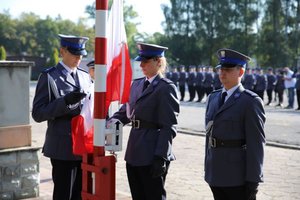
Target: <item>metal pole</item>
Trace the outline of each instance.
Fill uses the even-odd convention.
[[[83,155],[82,168],[82,200],[115,200],[115,164],[116,160],[113,155],[109,155],[105,156],[105,127],[107,111],[105,110],[106,100],[106,85],[107,63],[107,32],[108,0],[96,0],[96,22],[95,27],[96,31],[95,46],[95,70],[94,115],[94,150],[93,154],[89,154]]]

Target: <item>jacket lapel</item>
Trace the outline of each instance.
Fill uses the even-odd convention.
[[[240,96],[243,91],[245,90],[243,86],[241,84],[233,93],[225,103],[219,108],[218,113],[222,112],[222,111],[227,109],[233,105]]]
[[[65,82],[72,86],[76,88],[78,88],[76,85],[75,81],[65,68],[59,63],[58,63],[56,67],[58,68],[61,73],[62,77],[64,78]]]
[[[160,80],[163,77],[159,74],[158,74],[149,86],[143,91],[142,91],[145,80],[144,78],[143,81],[140,82],[138,90],[140,93],[141,94],[137,100],[138,100],[149,94],[153,92],[155,88],[158,84]]]

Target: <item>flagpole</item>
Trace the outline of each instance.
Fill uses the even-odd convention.
[[[106,108],[106,85],[107,63],[107,27],[108,5],[108,0],[96,0],[96,4],[95,39],[95,69],[94,115],[94,150],[93,154],[88,154],[83,156],[82,169],[82,200],[115,200],[115,164],[116,160],[113,155],[105,156],[105,127],[107,111]]]

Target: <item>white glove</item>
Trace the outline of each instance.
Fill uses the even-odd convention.
[[[106,128],[108,129],[112,128],[112,126],[118,122],[121,124],[122,124],[121,121],[115,118],[112,118],[106,121]]]

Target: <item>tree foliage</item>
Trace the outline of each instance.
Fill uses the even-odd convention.
[[[163,10],[165,17],[165,23],[164,28],[166,35],[164,40],[169,48],[169,54],[173,60],[179,64],[192,65],[204,64],[205,65],[213,65],[217,64],[215,53],[218,49],[224,47],[234,49],[249,55],[257,61],[258,65],[267,66],[282,67],[286,65],[294,65],[299,58],[300,48],[299,38],[300,32],[300,0],[224,0],[220,1],[214,0],[170,0],[171,6],[164,5]]]
[[[48,16],[46,19],[42,19],[34,13],[22,13],[18,19],[12,19],[9,13],[8,12],[4,13],[0,13],[0,45],[4,46],[6,50],[8,55],[21,55],[36,56],[45,57],[49,60],[53,57],[54,49],[59,49],[59,42],[58,33],[85,36],[89,37],[91,40],[87,44],[87,51],[92,54],[94,50],[93,38],[95,37],[94,29],[87,26],[84,19],[80,20],[76,23],[69,20],[62,20],[59,16],[55,19]]]
[[[300,0],[185,0],[170,0],[170,5],[161,5],[165,18],[163,25],[164,33],[156,33],[152,35],[137,32],[138,15],[131,5],[124,4],[124,20],[130,54],[133,59],[136,55],[136,41],[141,41],[159,44],[170,47],[166,54],[171,65],[214,65],[218,63],[215,53],[219,48],[231,48],[253,57],[257,65],[264,67],[271,67],[295,66],[298,59],[300,64]],[[58,33],[86,36],[90,38],[87,44],[87,51],[93,56],[94,46],[95,29],[86,25],[86,19],[82,18],[76,23],[69,20],[63,20],[59,15],[55,18],[47,17],[43,19],[33,13],[24,13],[17,19],[13,19],[7,10],[0,14],[0,46],[4,47],[8,55],[26,55],[46,57],[50,61],[54,60],[54,49],[59,49]],[[91,19],[95,19],[95,3],[85,8]],[[112,5],[112,0],[108,3]]]
[[[6,52],[4,47],[2,46],[0,46],[0,60],[6,60]]]

